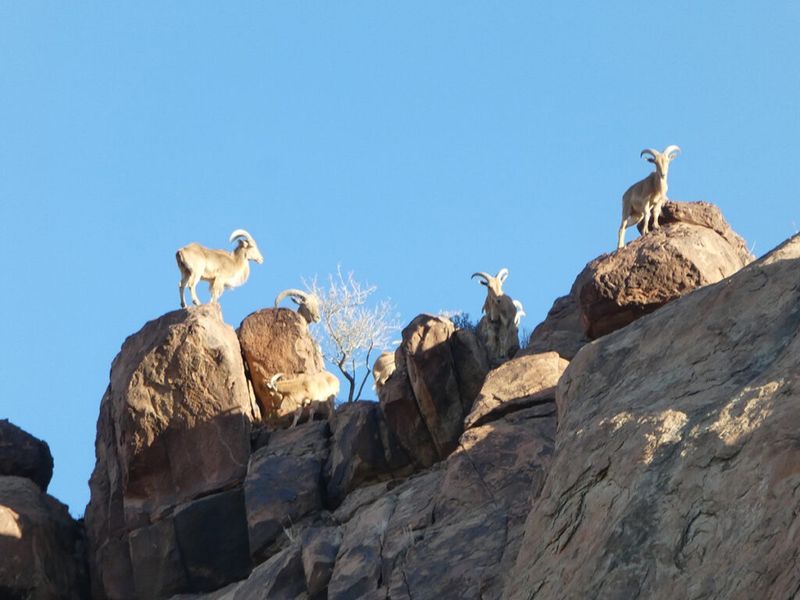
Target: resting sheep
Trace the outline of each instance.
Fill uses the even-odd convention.
[[[339,391],[339,381],[337,377],[328,371],[322,371],[318,373],[297,375],[291,379],[281,380],[284,374],[280,373],[275,374],[265,386],[268,391],[280,398],[281,403],[287,400],[297,405],[291,427],[295,427],[299,420],[305,407],[310,406],[309,421],[313,420],[315,412],[319,404],[326,403],[329,411],[329,417],[334,415],[334,401]]]
[[[477,332],[480,340],[487,350],[490,361],[494,366],[512,357],[519,347],[517,323],[518,308],[512,298],[503,292],[502,286],[509,274],[508,269],[503,268],[493,277],[484,272],[473,273],[472,278],[477,276],[483,279],[479,282],[487,287],[487,295],[482,308],[485,315],[478,324]]]
[[[622,200],[622,220],[618,234],[618,249],[624,246],[625,229],[637,224],[644,219],[643,234],[648,233],[651,213],[653,217],[653,226],[656,230],[660,227],[658,220],[660,216],[662,207],[667,198],[667,179],[670,162],[679,154],[680,148],[676,145],[670,145],[661,153],[649,148],[641,151],[640,156],[651,155],[646,160],[656,165],[656,170],[640,181],[632,185],[624,194]]]
[[[239,240],[234,252],[207,248],[197,243],[191,243],[176,251],[176,259],[181,275],[179,286],[181,307],[186,308],[184,290],[188,285],[193,305],[200,305],[201,303],[196,294],[196,285],[201,280],[208,281],[211,294],[211,302],[215,304],[225,288],[233,288],[244,284],[249,276],[249,259],[259,264],[263,263],[263,258],[252,236],[244,229],[237,229],[231,235],[229,241]]]
[[[321,318],[320,302],[318,297],[314,294],[296,289],[286,289],[278,294],[273,305],[277,308],[280,302],[288,296],[298,305],[297,311],[309,324],[319,322]]]

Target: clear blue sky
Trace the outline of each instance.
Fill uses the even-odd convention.
[[[0,300],[0,414],[49,443],[56,462],[51,492],[81,515],[87,501],[97,414],[112,360],[126,336],[178,305],[175,249],[191,240],[223,248],[232,229],[244,227],[255,236],[265,257],[245,286],[222,296],[225,319],[235,326],[253,310],[270,305],[279,289],[301,285],[300,276],[327,275],[339,262],[395,302],[405,324],[421,311],[462,310],[478,315],[484,289],[468,277],[475,270],[511,269],[506,291],[526,304],[528,329],[540,321],[588,260],[614,248],[622,191],[650,170],[639,150],[676,143],[684,149],[670,170],[670,197],[717,202],[736,230],[761,254],[798,230],[800,214],[794,182],[796,142],[800,137],[800,4],[789,2],[301,2],[0,2],[0,245],[5,283]]]

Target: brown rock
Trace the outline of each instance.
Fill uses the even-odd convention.
[[[343,405],[338,409],[333,424],[333,436],[325,473],[327,484],[327,498],[330,505],[338,506],[349,492],[365,482],[380,479],[389,479],[408,472],[409,460],[387,427],[377,403],[366,401],[359,401]]]
[[[244,487],[245,492],[250,549],[254,562],[259,563],[275,553],[289,541],[285,532],[290,530],[304,517],[322,508],[322,469],[328,457],[328,428],[326,422],[311,422],[292,429],[275,432],[267,446],[255,452],[251,458]]]
[[[507,598],[635,597],[659,598],[793,598],[800,585],[800,572],[797,568],[797,492],[800,481],[799,411],[800,311],[797,304],[800,285],[800,237],[795,237],[762,259],[724,281],[696,291],[627,328],[586,347],[569,366],[558,386],[559,423],[558,448],[539,501],[529,518]]]
[[[101,403],[96,445],[97,463],[90,483],[92,497],[86,513],[95,591],[98,597],[122,598],[131,596],[135,584],[126,578],[133,573],[129,557],[123,550],[128,533],[157,521],[170,513],[176,505],[241,482],[244,477],[249,456],[251,423],[257,416],[257,408],[251,404],[238,341],[232,328],[223,322],[218,305],[204,305],[199,307],[172,312],[146,324],[141,331],[128,338],[112,364],[110,385]]]
[[[580,307],[582,323],[587,337],[595,339],[627,325],[636,319],[693,290],[732,275],[748,263],[738,247],[732,245],[723,237],[710,228],[680,222],[669,224],[634,241],[614,253],[602,256],[590,262],[576,280],[574,288]]]
[[[292,374],[315,373],[323,371],[323,360],[315,342],[309,333],[307,323],[297,312],[283,308],[266,308],[251,314],[243,320],[238,331],[239,339],[244,357],[263,418],[267,423],[276,423],[281,419],[293,414],[296,406],[281,405],[280,399],[269,393],[266,388],[266,384],[274,374],[283,373],[288,376]]]
[[[331,577],[342,538],[341,530],[337,527],[317,527],[307,529],[302,536],[302,560],[308,594],[312,599],[323,598],[327,597],[326,590]]]
[[[708,202],[687,202],[667,201],[663,206],[659,222],[662,226],[674,223],[684,223],[710,229],[725,239],[739,257],[744,264],[749,264],[754,259],[745,242],[739,235],[735,233],[725,219],[718,207]],[[639,223],[638,228],[641,234],[643,223]]]
[[[0,424],[0,476],[16,476],[30,478],[45,493],[52,477],[53,467],[53,459],[48,444],[38,439],[11,423],[6,419],[1,419]]]
[[[0,476],[0,595],[4,598],[30,598],[37,599],[58,598],[79,600],[89,597],[89,590],[83,534],[80,527],[70,516],[66,507],[45,493],[29,478],[13,476]]]
[[[555,351],[542,354],[524,355],[509,361],[489,373],[469,415],[465,418],[465,429],[496,419],[499,415],[535,405],[549,404],[549,409],[554,409],[555,387],[568,362],[560,357]]]
[[[553,351],[557,352],[564,359],[571,360],[584,345],[590,341],[585,335],[581,321],[580,309],[574,296],[572,292],[569,295],[558,297],[543,322],[536,326],[531,335],[527,347],[519,352],[518,355],[537,354]]]

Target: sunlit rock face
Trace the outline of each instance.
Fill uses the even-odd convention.
[[[559,381],[557,400],[559,420],[555,456],[540,497],[528,517],[524,541],[506,595],[509,599],[542,598],[592,597],[700,598],[791,598],[800,585],[800,572],[797,568],[798,495],[800,475],[800,237],[796,237],[728,279],[689,294],[628,327],[582,348]]]
[[[258,420],[258,409],[251,400],[238,339],[232,327],[223,322],[219,305],[204,305],[170,313],[150,322],[126,340],[112,364],[109,386],[101,402],[96,441],[96,466],[90,482],[91,498],[86,515],[95,596],[113,598],[166,597],[185,588],[208,589],[249,574],[246,520],[241,486],[249,462],[251,425]],[[191,527],[202,524],[208,514],[220,517],[217,529],[205,529],[207,542],[227,547],[227,554],[201,548]],[[225,563],[228,556],[244,556],[244,564],[231,566]],[[234,531],[244,531],[238,539],[229,539]]]

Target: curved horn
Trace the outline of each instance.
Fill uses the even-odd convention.
[[[476,272],[471,275],[471,279],[477,276],[483,278],[484,281],[480,283],[483,283],[485,286],[492,278],[493,277],[484,272]]]
[[[673,153],[677,154],[681,152],[681,150],[679,146],[675,145],[669,145],[663,152],[663,154],[667,156],[671,159],[675,157],[671,156],[669,156]]]
[[[650,148],[645,148],[647,149],[642,150],[640,154],[640,157],[644,156],[645,154],[649,154],[654,158],[658,156],[659,152],[655,150]]]
[[[497,280],[498,279],[501,284],[505,281],[509,274],[509,270],[506,268],[501,268],[498,272],[496,276]]]
[[[275,300],[274,306],[277,307],[282,300],[288,296],[298,297],[302,300],[306,300],[307,296],[307,293],[300,290],[296,289],[289,288],[279,293]]]
[[[234,240],[239,237],[244,237],[250,244],[255,246],[256,244],[254,240],[250,234],[246,230],[242,229],[237,229],[230,234],[229,242],[235,241]]]
[[[276,384],[279,379],[283,377],[283,373],[277,373],[270,379],[269,386],[274,388]]]

